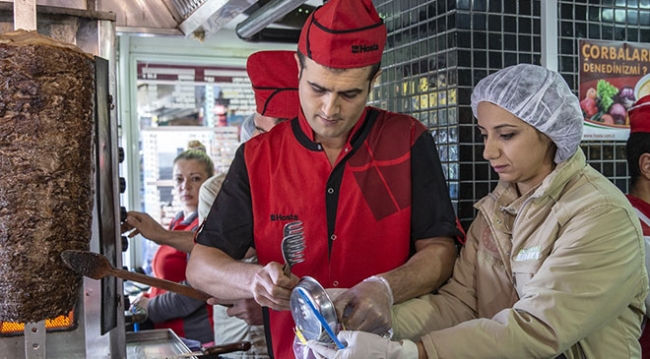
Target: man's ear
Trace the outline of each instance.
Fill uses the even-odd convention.
[[[298,53],[297,51],[294,55],[295,61],[296,61],[298,70],[299,70],[297,76],[298,74],[298,79],[300,79],[302,72],[302,66],[299,59]]]
[[[643,153],[639,158],[639,167],[641,175],[645,177],[648,180],[650,180],[650,153]]]

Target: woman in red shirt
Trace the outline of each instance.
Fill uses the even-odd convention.
[[[198,341],[205,345],[211,345],[214,339],[212,317],[212,306],[202,301],[153,287],[147,295],[137,299],[135,304],[147,310],[149,319],[153,322],[155,328],[170,328],[181,337]],[[183,207],[170,224],[169,230],[180,231],[195,231],[198,227],[198,213],[199,189],[202,183],[214,174],[214,166],[212,161],[204,151],[198,150],[187,150],[178,155],[174,161],[173,172],[174,189]],[[152,262],[153,272],[156,277],[177,282],[186,282],[185,272],[188,258],[187,253],[166,245],[161,245],[154,256]]]

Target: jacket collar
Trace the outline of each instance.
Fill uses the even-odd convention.
[[[584,170],[587,165],[584,153],[579,146],[577,150],[568,160],[557,165],[556,169],[544,179],[533,195],[535,197],[540,197],[544,195],[550,196],[554,200],[558,200],[568,182],[575,177],[576,173]]]
[[[500,181],[494,191],[476,203],[474,207],[482,213],[490,224],[497,230],[506,234],[512,234],[513,227],[517,216],[525,203],[536,198],[546,196],[552,198],[554,202],[558,200],[567,183],[581,170],[586,166],[586,162],[584,154],[580,148],[574,155],[566,161],[559,164],[556,167],[537,187],[518,197],[516,186],[510,182]]]
[[[371,107],[365,107],[359,119],[348,135],[346,146],[349,155],[356,151],[361,146],[368,136],[373,126],[380,116],[381,112],[375,108]],[[314,133],[301,110],[298,117],[291,120],[292,131],[295,137],[302,146],[312,151],[323,151],[321,144],[314,141]]]
[[[576,173],[584,169],[586,165],[586,158],[581,148],[578,148],[576,152],[567,160],[557,165],[555,169],[534,189],[520,197],[517,196],[515,185],[509,182],[500,181],[494,191],[487,196],[477,202],[474,207],[478,209],[488,210],[490,206],[498,206],[503,210],[512,214],[516,214],[520,206],[528,197],[532,197],[536,198],[544,196],[548,196],[555,200],[559,198],[566,184],[574,177]]]

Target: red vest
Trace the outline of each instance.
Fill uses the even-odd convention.
[[[636,210],[640,211],[645,218],[640,217],[640,221],[643,232],[644,237],[650,237],[650,223],[646,223],[648,218],[650,218],[650,204],[638,198],[628,194],[626,196],[632,205]],[[641,345],[642,353],[642,358],[646,359],[650,359],[650,326],[646,318],[644,329],[640,338],[639,341]],[[650,308],[646,308],[647,311],[650,311]],[[646,256],[650,255],[649,253],[646,253]]]
[[[187,265],[188,254],[165,245],[161,245],[156,252],[152,260],[152,265],[154,276],[175,282],[181,282],[187,279],[185,274]],[[169,225],[169,230],[184,231],[193,231],[197,229],[198,225],[198,215],[195,213],[191,222],[187,223],[182,215],[176,217]],[[181,337],[185,337],[184,322],[184,318],[178,318],[159,323],[154,323],[155,329],[172,329],[175,333]],[[168,291],[155,287],[151,287],[149,294],[150,299]],[[208,318],[212,324],[212,305],[206,305],[208,312]]]
[[[326,287],[350,288],[369,276],[394,269],[407,261],[411,248],[411,164],[410,150],[417,138],[426,130],[423,125],[409,117],[381,111],[373,111],[373,116],[366,118],[367,109],[353,130],[352,142],[348,141],[333,168],[319,143],[312,142],[312,132],[302,114],[298,121],[289,121],[276,126],[271,134],[248,140],[244,149],[254,216],[254,238],[259,261],[263,265],[273,261],[282,263],[281,245],[284,224],[302,220],[306,245],[304,262],[294,266],[291,271],[299,277],[309,275]],[[280,312],[270,311],[270,326],[275,358],[293,357],[292,348],[294,322],[289,311]]]
[[[188,254],[177,250],[169,246],[161,245],[156,252],[152,260],[152,267],[154,276],[160,278],[176,282],[180,282],[186,280],[185,272],[187,265]],[[170,224],[168,230],[183,231],[194,231],[198,226],[198,216],[194,216],[193,221],[186,223],[181,212]],[[151,287],[150,294],[150,298],[166,292],[165,290],[154,287]]]

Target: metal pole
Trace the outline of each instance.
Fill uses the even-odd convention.
[[[46,349],[45,345],[46,337],[45,320],[35,323],[25,323],[24,331],[25,349],[25,359],[46,359]]]
[[[558,7],[557,0],[546,0],[541,2],[541,40],[542,44],[541,53],[541,65],[551,70],[558,71]]]
[[[36,0],[14,0],[14,30],[22,29],[27,30],[37,30],[36,15]]]

